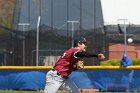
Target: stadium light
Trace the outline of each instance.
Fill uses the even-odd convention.
[[[25,38],[23,38],[23,66],[25,66]],[[25,26],[29,26],[31,24],[27,23],[20,23],[17,25],[22,26],[22,30],[24,34],[25,31]]]
[[[122,21],[123,22],[123,26],[124,36],[124,52],[126,55],[127,51],[127,47],[126,49],[127,44],[127,40],[126,31],[126,22],[129,20],[127,19],[119,19],[116,21]]]
[[[79,23],[79,21],[67,21],[67,23],[71,23],[72,25],[72,47],[74,47],[74,37],[73,39],[74,35],[74,23]]]

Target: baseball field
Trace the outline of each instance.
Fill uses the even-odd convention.
[[[19,91],[7,90],[0,90],[0,93],[43,93],[43,91]],[[80,92],[83,93],[129,93],[127,92]],[[59,93],[69,93],[67,92],[56,92]],[[140,92],[136,92],[136,93],[140,93]]]

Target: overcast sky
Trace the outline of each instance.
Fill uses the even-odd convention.
[[[140,26],[140,0],[101,0],[102,7],[104,20],[105,24],[115,24],[119,22],[116,20],[121,19],[128,19],[128,22],[132,24],[139,24]]]

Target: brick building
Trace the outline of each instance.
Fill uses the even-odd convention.
[[[110,43],[109,46],[109,59],[118,59],[122,58],[122,56],[124,53],[124,44],[119,44],[121,43],[115,44],[111,43],[113,44]],[[127,55],[132,58],[140,58],[140,44],[127,44],[126,51],[127,49]]]

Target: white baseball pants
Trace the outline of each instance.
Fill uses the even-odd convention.
[[[47,73],[46,78],[46,83],[44,91],[44,93],[56,93],[57,92],[59,88],[64,88],[70,92],[73,93],[80,93],[77,86],[75,84],[70,78],[65,78],[67,79],[60,77],[62,76],[57,75],[57,71],[53,71],[51,70]]]

